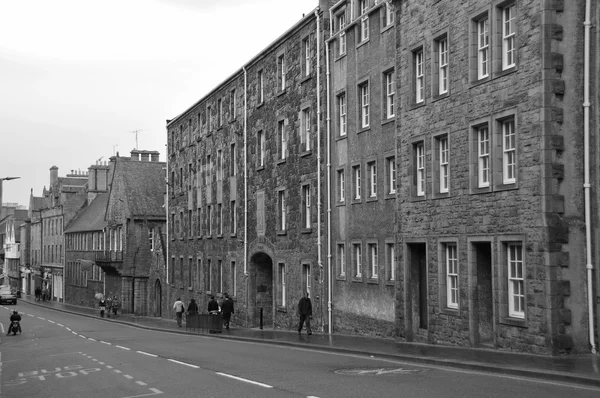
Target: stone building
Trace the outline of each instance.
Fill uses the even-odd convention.
[[[21,272],[20,267],[20,259],[22,250],[21,245],[21,231],[20,226],[27,218],[27,209],[21,209],[17,207],[2,219],[0,219],[0,240],[2,251],[1,253],[4,261],[3,268],[4,279],[3,284],[9,285],[17,290],[21,288],[20,283]]]
[[[398,273],[396,319],[400,338],[411,341],[468,346],[537,353],[583,352],[596,345],[593,326],[598,323],[597,300],[598,273],[586,275],[586,266],[598,261],[599,247],[586,238],[586,230],[598,228],[597,189],[593,201],[585,200],[586,183],[598,184],[598,34],[594,28],[589,41],[585,38],[586,2],[527,0],[505,1],[394,1],[397,13],[397,56],[399,112],[397,122],[398,195],[397,199],[399,268]],[[592,24],[598,25],[598,3],[591,2]],[[586,80],[585,54],[591,54],[588,69],[592,80]],[[592,163],[590,180],[584,172],[586,159]],[[592,147],[587,147],[586,131],[590,132]],[[592,118],[586,121],[590,98]],[[591,97],[586,99],[584,89],[590,90]]]
[[[20,248],[19,265],[20,287],[23,293],[28,294],[34,294],[34,280],[31,267],[31,258],[30,241],[31,223],[29,217],[29,213],[27,210],[27,214],[20,224],[19,226],[20,234]]]

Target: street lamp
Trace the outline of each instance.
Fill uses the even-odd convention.
[[[18,179],[21,177],[3,177],[5,178],[0,178],[0,208],[2,207],[2,203],[3,185],[3,181],[14,180],[14,179]]]

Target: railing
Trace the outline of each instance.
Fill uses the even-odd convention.
[[[95,254],[95,261],[104,262],[122,262],[123,260],[123,252],[121,251],[96,251]]]

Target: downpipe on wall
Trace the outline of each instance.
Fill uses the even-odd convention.
[[[317,52],[316,60],[317,64],[316,69],[316,73],[317,119],[317,225],[318,253],[317,251],[320,276],[320,282],[321,290],[320,299],[322,303],[324,295],[323,271],[322,254],[322,234],[321,229],[322,225],[321,214],[321,157],[321,113],[320,90],[320,43],[321,39],[320,34],[320,24],[319,7],[317,7],[314,12],[316,19],[316,40]],[[323,332],[323,317],[322,304],[320,312],[321,329]]]

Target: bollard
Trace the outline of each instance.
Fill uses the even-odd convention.
[[[261,306],[260,311],[260,328],[262,331],[263,327],[263,309]]]

